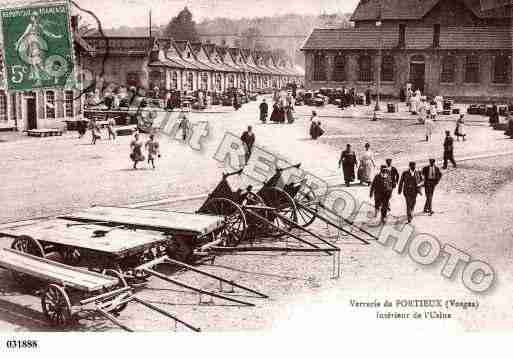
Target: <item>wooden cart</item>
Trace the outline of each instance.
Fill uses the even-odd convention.
[[[105,274],[101,274],[66,265],[50,260],[11,249],[2,249],[0,253],[0,266],[13,272],[14,276],[21,285],[25,285],[29,278],[35,278],[46,284],[41,295],[41,303],[43,314],[51,325],[59,327],[68,326],[72,321],[74,314],[81,310],[92,309],[107,317],[117,316],[125,307],[131,296],[131,289],[127,284],[122,275],[112,270],[107,270]]]
[[[114,227],[72,221],[61,219],[54,219],[2,231],[0,235],[14,238],[11,249],[42,258],[49,258],[68,265],[81,266],[100,271],[107,269],[113,269],[125,275],[130,279],[137,274],[131,272],[136,267],[148,261],[152,260],[162,252],[166,251],[167,247],[170,243],[168,239],[160,233],[153,233],[146,231],[134,231],[118,227]]]

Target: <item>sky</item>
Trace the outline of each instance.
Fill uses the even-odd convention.
[[[236,18],[268,16],[291,13],[302,14],[315,14],[339,12],[353,12],[359,0],[234,0],[102,0],[74,0],[77,4],[86,9],[94,12],[100,18],[103,27],[107,28],[123,26],[148,26],[148,11],[152,9],[152,20],[155,25],[167,24],[178,12],[186,6],[191,10],[195,21],[199,22],[205,18],[220,17]]]

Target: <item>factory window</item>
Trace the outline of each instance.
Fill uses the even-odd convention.
[[[68,117],[73,117],[74,113],[74,98],[73,91],[65,91],[65,116]]]
[[[479,83],[479,77],[480,79],[479,72],[480,68],[479,64],[479,60],[478,56],[474,55],[470,55],[466,57],[465,68],[465,82],[468,83]]]
[[[381,76],[381,80],[383,81],[390,82],[394,81],[394,60],[393,56],[389,55],[387,55],[383,57],[382,61]]]
[[[7,109],[7,97],[5,91],[1,90],[3,91],[0,91],[0,122],[7,122],[8,118]]]
[[[339,55],[335,56],[334,63],[333,81],[341,82],[346,80],[345,65],[345,56],[339,54]]]
[[[178,75],[176,71],[173,71],[171,74],[171,89],[176,90],[178,87]]]
[[[447,56],[442,60],[441,77],[441,83],[453,83],[455,78],[455,68],[456,62],[454,57],[452,56]]]
[[[325,56],[322,54],[316,54],[314,57],[313,81],[325,81],[326,79],[326,75]]]
[[[511,66],[510,61],[508,57],[503,55],[502,55],[495,57],[494,61],[493,74],[493,82],[496,83],[508,83],[509,81],[509,70]]]
[[[45,98],[45,118],[50,119],[55,119],[56,115],[55,110],[55,92],[53,91],[46,91]]]
[[[359,81],[364,82],[371,82],[372,80],[372,64],[371,57],[367,55],[361,55],[358,62],[359,66]]]

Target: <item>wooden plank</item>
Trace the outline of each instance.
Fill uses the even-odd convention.
[[[218,216],[177,212],[117,207],[93,207],[88,209],[61,217],[73,220],[98,221],[107,221],[113,224],[124,224],[136,227],[140,226],[145,228],[171,232],[176,231],[183,231],[202,235],[210,233],[221,227],[224,222],[223,216]]]
[[[167,239],[160,233],[152,233],[145,231],[135,231],[124,229],[112,229],[111,227],[77,222],[61,219],[54,219],[9,229],[5,229],[0,232],[0,236],[17,237],[21,235],[27,235],[39,241],[92,250],[120,257],[136,252],[141,252],[150,247],[158,243],[165,241]],[[104,237],[94,237],[93,235],[96,230],[109,231]]]
[[[79,290],[90,292],[112,287],[118,283],[118,279],[116,278],[85,270],[42,258],[9,249],[3,249],[0,253],[0,267],[23,273],[37,278],[43,280]]]

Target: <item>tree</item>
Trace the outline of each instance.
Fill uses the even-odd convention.
[[[259,28],[255,27],[250,27],[245,29],[245,30],[241,32],[241,38],[240,43],[242,47],[251,49],[260,50],[265,50],[269,48],[268,44],[265,42],[261,32]]]
[[[192,19],[192,14],[186,6],[177,16],[173,18],[167,26],[164,31],[164,37],[171,37],[177,40],[187,40],[191,42],[195,42],[199,41],[199,37],[197,32],[195,23]]]

